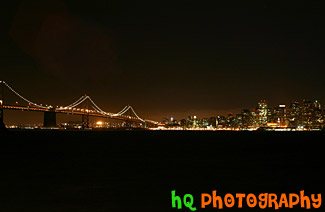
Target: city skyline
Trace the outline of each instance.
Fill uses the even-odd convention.
[[[260,100],[257,104],[255,108],[251,109],[243,108],[240,113],[232,113],[230,112],[226,115],[217,114],[217,116],[209,117],[201,117],[194,115],[190,115],[177,121],[174,117],[166,118],[162,121],[167,127],[182,126],[188,128],[215,128],[243,129],[265,127],[276,128],[274,127],[283,128],[306,129],[323,129],[325,125],[325,110],[321,108],[321,103],[317,100],[310,101],[310,100],[303,99],[302,101],[297,100],[293,100],[288,104],[279,104],[273,107],[265,100]]]

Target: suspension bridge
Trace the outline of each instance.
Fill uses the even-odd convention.
[[[85,94],[78,99],[74,102],[66,106],[55,106],[40,104],[38,104],[27,99],[17,92],[8,84],[4,81],[0,81],[1,87],[0,112],[0,124],[4,126],[3,118],[4,114],[4,110],[34,111],[39,112],[43,112],[44,116],[43,127],[48,128],[55,127],[57,126],[56,119],[56,114],[58,113],[72,115],[80,115],[81,117],[82,128],[85,129],[89,128],[89,117],[98,117],[122,121],[124,122],[126,127],[133,127],[139,125],[145,128],[150,126],[154,126],[158,124],[158,122],[146,119],[140,118],[133,108],[133,107],[129,105],[125,106],[122,110],[116,113],[108,112],[103,110],[93,101],[91,97]],[[7,89],[17,98],[21,101],[25,103],[25,105],[20,105],[6,102],[4,96],[4,90]]]

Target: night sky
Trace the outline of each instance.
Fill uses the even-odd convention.
[[[189,115],[204,117],[224,115],[228,112],[238,113],[243,108],[253,109],[260,99],[267,99],[271,106],[283,103],[287,104],[293,99],[303,99],[318,100],[325,104],[324,83],[325,71],[325,31],[324,12],[321,6],[312,1],[296,1],[290,4],[262,0],[257,3],[238,3],[231,1],[227,4],[218,4],[214,1],[155,1],[148,2],[132,1],[58,1],[12,1],[2,4],[0,51],[0,78],[8,83],[25,97],[39,103],[58,105],[68,105],[86,93],[103,109],[109,112],[118,112],[127,104],[132,105],[141,117],[160,121],[165,117],[185,118]]]

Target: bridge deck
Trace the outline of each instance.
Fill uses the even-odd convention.
[[[68,110],[56,109],[48,109],[40,108],[25,106],[19,106],[7,105],[3,105],[3,109],[10,110],[30,111],[41,112],[52,112],[64,114],[75,115],[88,115],[92,117],[96,117],[107,118],[124,121],[128,121],[141,122],[140,120],[135,117],[123,115],[114,116],[113,114],[111,115],[109,115],[103,114],[93,110],[88,110],[88,112],[83,109],[75,108],[71,109],[73,110],[66,109]],[[144,121],[148,122],[152,122],[154,121],[146,120]]]

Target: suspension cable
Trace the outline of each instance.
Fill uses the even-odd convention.
[[[137,118],[143,122],[146,122],[138,116],[132,107],[133,106],[129,106],[129,109],[130,107],[133,113],[134,113]]]
[[[3,83],[15,94],[22,99],[30,104],[40,108],[46,109],[49,107],[45,107],[32,102],[31,101],[27,99],[22,96],[7,84],[6,82],[2,81],[2,83]]]
[[[128,110],[129,106],[125,106],[121,111],[116,114],[122,115],[123,114]]]

